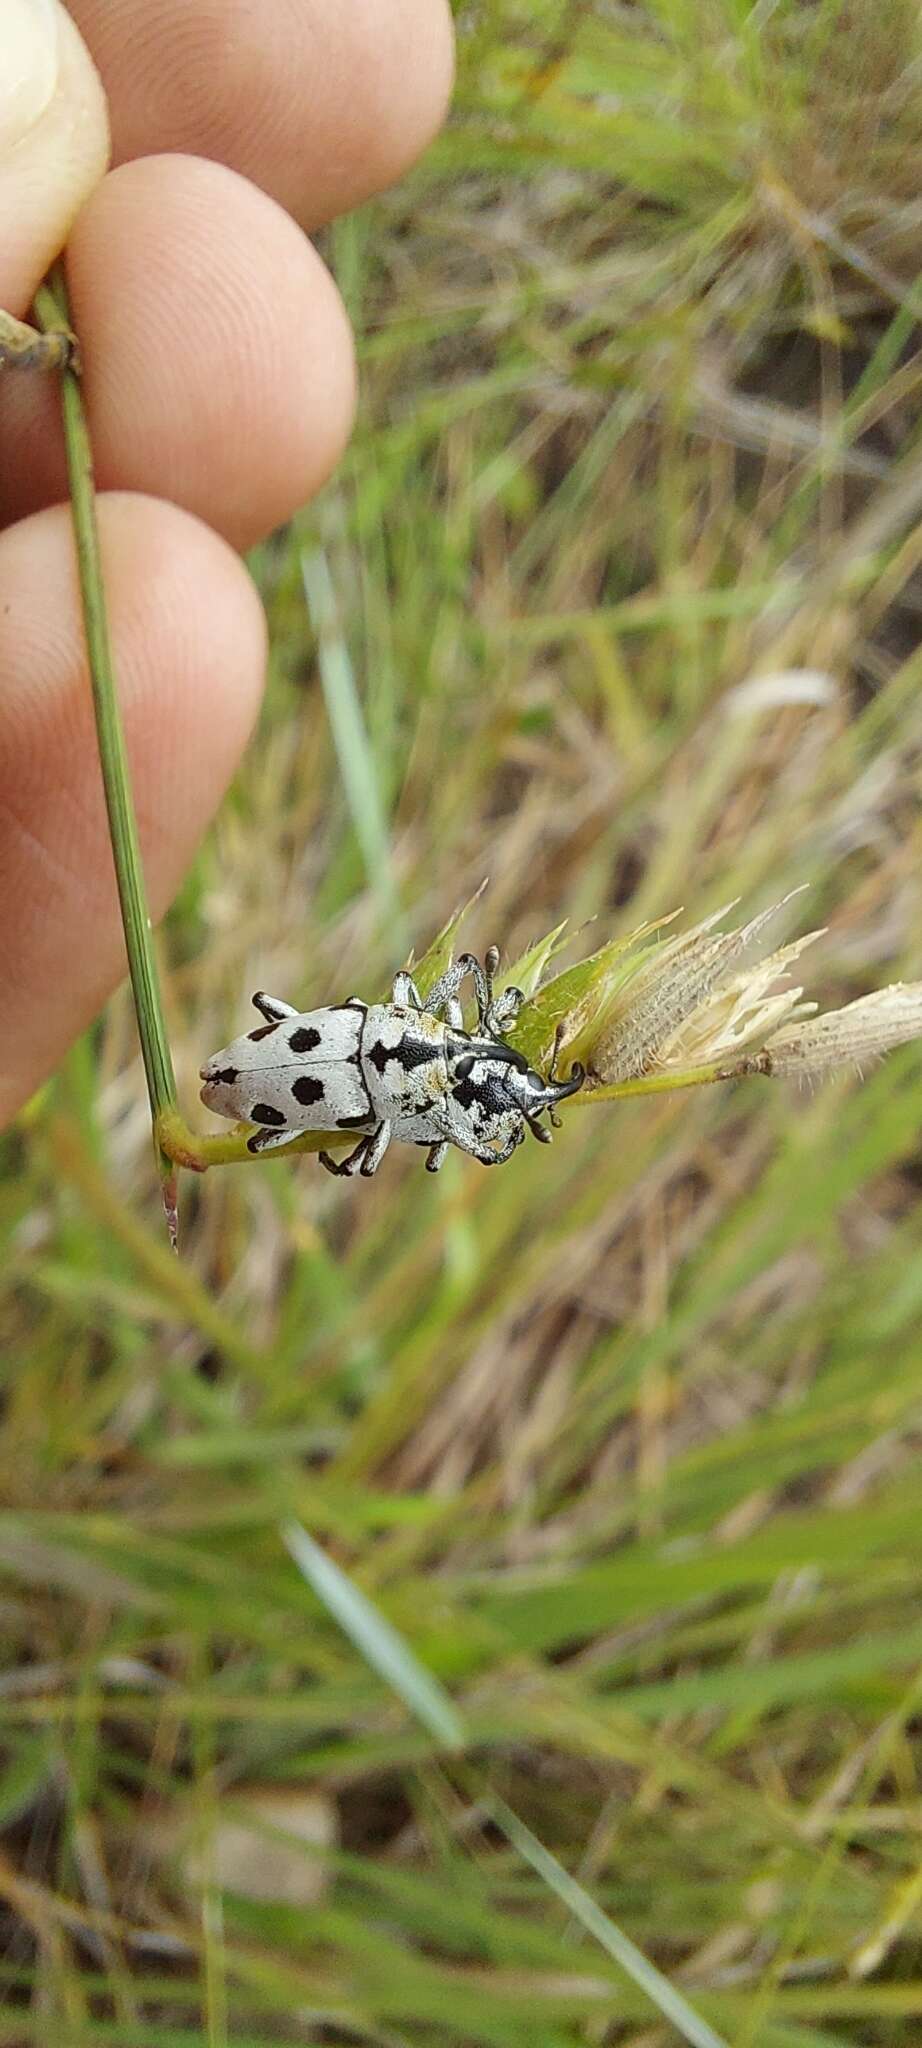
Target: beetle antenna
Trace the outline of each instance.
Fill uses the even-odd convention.
[[[454,1063],[455,1075],[462,1080],[467,1079],[474,1065],[478,1060],[506,1065],[524,1073],[528,1070],[527,1060],[521,1052],[502,1041],[486,1038],[481,1041],[469,1036],[462,1039],[448,1041],[448,1052]]]
[[[564,1031],[564,1026],[562,1020],[556,1027],[550,1064],[548,1072],[548,1079],[551,1084],[557,1085],[557,1076],[558,1062],[562,1046]],[[551,1104],[548,1111],[549,1120],[555,1129],[560,1129],[562,1121]]]
[[[486,994],[486,1000],[481,1013],[481,1027],[492,1034],[494,1028],[494,980],[499,964],[500,957],[499,948],[492,944],[485,952],[483,970]]]

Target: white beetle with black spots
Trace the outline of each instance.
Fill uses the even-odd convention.
[[[551,1135],[539,1119],[546,1110],[554,1123],[554,1105],[583,1086],[584,1070],[576,1064],[565,1082],[555,1079],[556,1056],[546,1079],[502,1038],[525,1001],[521,990],[509,987],[496,997],[492,986],[499,952],[491,947],[482,966],[470,953],[461,956],[422,998],[409,972],[396,975],[390,1003],[370,1004],[352,996],[343,1004],[300,1013],[287,1004],[258,992],[252,999],[266,1021],[211,1057],[201,1071],[203,1103],[220,1114],[258,1126],[246,1143],[253,1154],[271,1150],[312,1129],[361,1134],[355,1148],[340,1162],[321,1150],[320,1161],[333,1175],[375,1174],[392,1139],[428,1147],[427,1169],[437,1172],[452,1144],[489,1166],[506,1162],[529,1130],[544,1143]],[[473,978],[479,1021],[473,1033],[465,1030],[458,990],[468,975]]]

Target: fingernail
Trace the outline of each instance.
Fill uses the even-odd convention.
[[[7,153],[23,138],[40,118],[54,95],[58,73],[59,29],[60,20],[57,0],[0,0],[0,152]]]

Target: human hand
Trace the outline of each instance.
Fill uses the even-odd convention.
[[[94,446],[110,622],[153,915],[162,915],[233,772],[257,712],[265,661],[264,617],[237,553],[276,526],[317,490],[340,455],[351,425],[355,386],[351,337],[335,286],[295,220],[312,229],[397,178],[439,126],[451,82],[451,24],[444,0],[153,0],[37,0],[1,0],[0,30],[0,306],[20,316],[68,234],[68,280]],[[28,1098],[126,970],[99,771],[75,570],[55,377],[3,371],[0,390],[0,1125]],[[106,87],[114,169],[107,171]]]

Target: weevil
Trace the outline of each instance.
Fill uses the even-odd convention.
[[[556,1079],[557,1047],[546,1078],[503,1038],[525,1001],[522,990],[512,987],[493,993],[499,950],[490,947],[483,965],[472,954],[461,955],[422,997],[409,971],[396,974],[390,1002],[368,1004],[354,995],[341,1004],[305,1012],[258,991],[252,1001],[265,1021],[217,1053],[201,1069],[203,1103],[220,1114],[258,1126],[246,1144],[251,1153],[270,1151],[309,1129],[358,1134],[356,1147],[342,1161],[320,1151],[322,1165],[334,1175],[375,1174],[392,1139],[427,1147],[427,1170],[437,1172],[452,1144],[488,1166],[505,1163],[529,1130],[543,1143],[551,1134],[539,1120],[545,1111],[555,1123],[554,1105],[583,1086],[584,1068],[575,1064],[566,1080]],[[459,991],[467,976],[473,979],[477,1008],[477,1028],[465,1031]]]

